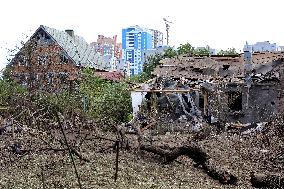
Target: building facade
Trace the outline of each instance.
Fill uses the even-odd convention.
[[[153,41],[152,48],[155,49],[163,46],[163,33],[157,30],[150,29],[151,33],[152,33]]]
[[[117,43],[117,35],[113,36],[112,38],[110,37],[106,37],[103,35],[98,35],[97,41],[90,44],[93,48],[94,47],[96,53],[100,53],[101,54],[103,63],[105,68],[109,70],[114,71],[118,70],[118,66],[121,60],[122,54],[122,52],[121,43]]]
[[[163,37],[162,38],[162,33],[156,30],[152,30],[144,28],[141,27],[136,25],[137,26],[133,26],[123,29],[122,30],[122,60],[125,66],[126,70],[128,76],[132,76],[140,74],[143,70],[143,64],[144,62],[143,57],[143,53],[144,51],[149,49],[153,49],[158,46],[161,46]]]
[[[105,79],[114,78],[114,76],[110,77],[106,77],[105,75],[110,73],[109,70],[105,70],[101,61],[101,56],[95,52],[95,49],[88,44],[82,37],[75,35],[73,30],[69,30],[61,31],[56,29],[41,25],[24,45],[7,66],[9,72],[9,76],[15,80],[15,81],[31,90],[42,90],[50,92],[55,92],[64,89],[75,89],[77,84],[81,77],[81,70],[85,67],[91,68],[100,72],[99,76]]]
[[[270,43],[269,41],[265,41],[263,42],[258,42],[252,45],[249,45],[246,41],[246,44],[244,46],[243,51],[248,51],[253,53],[254,52],[277,52],[281,51],[281,48],[275,43]]]

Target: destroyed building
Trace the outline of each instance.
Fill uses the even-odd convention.
[[[215,120],[227,123],[249,123],[268,122],[275,118],[283,113],[284,103],[283,93],[284,69],[284,53],[274,53],[268,52],[251,54],[247,52],[238,56],[223,56],[197,57],[179,56],[174,58],[162,60],[162,64],[155,69],[153,74],[157,78],[156,88],[163,89],[173,89],[180,90],[186,88],[194,90],[190,94],[196,106],[201,112],[202,116],[210,121]],[[174,85],[161,85],[162,78],[173,81]]]

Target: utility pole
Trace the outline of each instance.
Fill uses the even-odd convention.
[[[162,19],[164,20],[166,27],[166,35],[167,45],[169,45],[169,32],[170,24],[172,24],[174,23],[169,21],[165,18]]]

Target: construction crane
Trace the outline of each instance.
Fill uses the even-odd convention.
[[[169,21],[165,18],[162,19],[164,20],[166,27],[166,33],[167,45],[169,45],[169,32],[170,24],[173,24],[173,22]]]

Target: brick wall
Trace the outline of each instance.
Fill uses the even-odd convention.
[[[32,43],[26,43],[26,44],[15,57],[12,61],[11,66],[11,75],[15,80],[21,84],[33,89],[42,89],[52,91],[57,90],[69,87],[71,82],[79,77],[79,69],[67,55],[59,45],[55,42],[43,43],[42,44],[37,42],[32,45]]]

